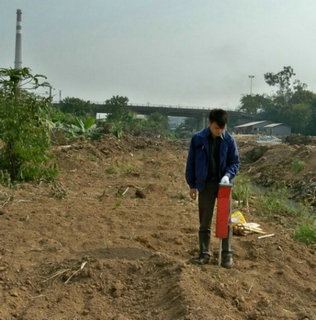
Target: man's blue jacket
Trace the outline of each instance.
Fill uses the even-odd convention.
[[[186,171],[186,180],[191,189],[198,189],[200,192],[204,189],[207,178],[209,161],[208,160],[209,145],[208,142],[209,126],[193,135],[191,142],[187,160]],[[227,175],[231,181],[238,172],[239,164],[239,157],[236,143],[233,137],[227,132],[223,130],[222,139],[220,146],[219,159],[219,180],[225,175]]]

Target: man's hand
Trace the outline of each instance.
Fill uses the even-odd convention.
[[[221,180],[220,183],[223,184],[229,184],[230,183],[229,178],[227,175],[224,175]]]
[[[198,189],[190,189],[190,196],[192,200],[196,200],[197,190]]]

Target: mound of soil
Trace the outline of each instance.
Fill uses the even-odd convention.
[[[285,143],[287,143],[291,145],[312,145],[316,146],[316,137],[312,136],[304,136],[296,134],[297,135],[293,134],[288,136],[285,138]]]
[[[253,140],[253,137],[241,136],[236,137],[238,142],[241,159],[241,171],[251,175],[256,183],[265,187],[287,188],[289,197],[299,202],[316,208],[316,145],[310,144],[289,144],[285,143],[276,145],[257,143]],[[306,141],[309,141],[307,136]]]
[[[217,262],[219,240],[212,237],[213,258],[210,264],[202,267],[193,265],[188,261],[198,253],[197,239],[198,225],[197,203],[189,199],[187,186],[183,178],[188,146],[152,137],[125,137],[121,141],[109,135],[99,141],[91,143],[80,140],[69,146],[56,146],[54,150],[60,169],[60,174],[56,183],[20,184],[13,189],[0,187],[0,320],[17,319],[29,320],[40,319],[95,319],[124,320],[157,319],[165,320],[282,319],[316,319],[316,256],[313,250],[292,240],[290,231],[279,225],[260,221],[253,205],[245,216],[248,221],[259,222],[266,232],[276,234],[272,238],[260,239],[255,234],[244,237],[234,237],[233,243],[235,260],[235,268],[228,270],[218,267]],[[282,166],[289,158],[285,150],[277,151],[269,147],[263,155],[250,165],[264,176],[267,167],[261,167],[262,157],[271,158],[271,165],[282,161]],[[300,175],[308,174],[312,164],[312,151],[305,159],[307,166]],[[291,147],[292,155],[303,154],[300,150]],[[278,176],[282,173],[280,165],[277,172],[271,171]]]

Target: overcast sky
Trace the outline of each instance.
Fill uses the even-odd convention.
[[[90,0],[23,0],[0,0],[0,67],[14,67],[16,9],[22,9],[23,66],[30,67],[34,73],[46,74],[58,101],[58,91],[62,90],[62,97],[71,96],[93,101],[103,101],[115,95],[126,95],[131,102],[191,106],[236,108],[242,95],[250,92],[250,74],[254,75],[253,93],[270,93],[272,89],[265,84],[263,74],[267,72],[277,72],[287,65],[293,66],[297,78],[308,85],[308,89],[316,92],[316,0]]]

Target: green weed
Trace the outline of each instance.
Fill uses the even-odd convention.
[[[298,174],[300,172],[306,167],[306,163],[303,161],[296,159],[292,162],[292,171],[294,174]]]
[[[86,157],[87,160],[92,161],[96,161],[97,158],[95,158],[97,157],[91,154],[87,154]]]
[[[12,187],[12,183],[10,175],[7,171],[0,170],[0,184],[1,184],[9,188],[11,188]]]
[[[275,190],[267,192],[261,197],[260,198],[259,203],[260,201],[260,206],[264,208],[270,212],[272,214],[289,214],[293,216],[301,216],[305,214],[306,213],[306,209],[302,206],[299,204],[295,204],[288,199],[286,189],[278,189],[280,190]]]
[[[249,179],[242,175],[236,177],[233,190],[233,198],[237,200],[240,199],[247,199],[247,195],[251,192],[251,200],[255,199],[255,202],[251,204],[256,207],[257,213],[262,221],[270,221],[272,220],[283,225],[285,225],[296,230],[292,237],[297,241],[302,242],[308,245],[316,245],[316,224],[315,217],[311,217],[307,207],[302,204],[296,203],[288,198],[289,194],[288,190],[284,187],[279,189],[269,190],[263,192],[258,188],[254,187],[250,189]]]
[[[242,203],[243,206],[246,206],[247,200],[251,192],[250,191],[250,179],[242,175],[238,175],[234,180],[234,186],[232,190],[232,198],[240,203]]]
[[[297,227],[293,236],[295,240],[302,242],[308,245],[316,244],[316,223],[311,220],[312,221],[306,221]]]
[[[133,172],[134,170],[133,164],[132,166],[130,163],[125,163],[127,164],[122,164],[121,169],[122,172],[126,174],[129,174]]]
[[[111,165],[107,167],[105,171],[107,172],[105,173],[112,174],[116,174],[120,173],[120,171],[119,167],[114,165]]]

